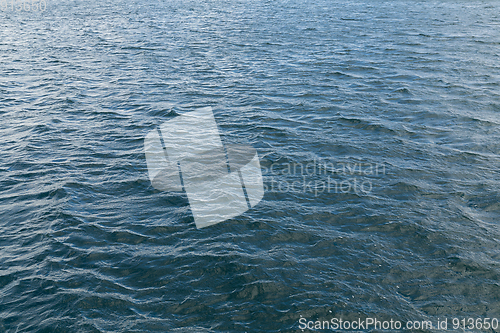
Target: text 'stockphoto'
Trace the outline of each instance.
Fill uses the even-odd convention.
[[[149,178],[153,187],[161,191],[186,192],[197,228],[203,228],[238,216],[259,203],[263,196],[264,190],[261,170],[257,152],[253,147],[245,145],[223,145],[220,136],[211,107],[205,107],[176,117],[162,124],[159,128],[149,132],[144,141],[145,154],[148,168]]]

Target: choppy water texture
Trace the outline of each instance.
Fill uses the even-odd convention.
[[[287,1],[243,0],[101,1],[48,1],[45,13],[0,11],[0,332],[300,332],[299,317],[312,320],[336,317],[352,320],[369,316],[404,321],[459,317],[500,317],[500,155],[500,2],[491,1],[407,1],[349,0]],[[171,117],[205,106],[212,106],[224,142],[249,144],[257,149],[265,175],[266,193],[258,205],[237,218],[197,231],[186,197],[155,190],[149,182],[143,148],[144,135]],[[288,165],[308,165],[310,174],[287,174]],[[313,168],[324,160],[336,166],[335,172],[321,173]],[[344,185],[319,192],[328,181]],[[365,169],[379,165],[380,173]]]

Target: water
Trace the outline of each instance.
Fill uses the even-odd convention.
[[[433,321],[456,318],[500,318],[500,234],[498,224],[500,209],[500,3],[492,1],[428,0],[240,1],[48,1],[45,12],[0,11],[0,259],[0,332],[302,332],[299,320],[361,319]],[[258,150],[267,189],[262,202],[241,216],[203,229],[196,229],[186,196],[155,190],[149,182],[143,148],[144,135],[171,117],[205,106],[212,106],[224,142],[250,144]],[[315,168],[330,163],[324,173]],[[309,165],[308,174],[297,167]]]

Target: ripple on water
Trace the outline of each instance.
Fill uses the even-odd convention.
[[[300,316],[312,320],[340,317],[351,320],[367,317],[400,320],[434,320],[445,317],[499,318],[500,312],[498,224],[500,176],[498,67],[497,3],[449,1],[445,3],[397,1],[374,3],[337,1],[300,2],[204,2],[196,0],[136,4],[115,0],[108,2],[64,1],[48,5],[45,13],[1,11],[0,51],[0,130],[1,136],[0,172],[0,331],[13,332],[270,332],[298,330]],[[198,231],[195,226],[187,196],[155,190],[149,182],[143,148],[143,136],[168,119],[208,104],[212,106],[223,142],[240,142],[257,147],[267,190],[261,203],[237,218]],[[338,169],[331,172],[284,172],[288,165],[312,166],[327,162]],[[334,181],[351,187],[323,188]],[[296,190],[281,190],[297,181]],[[379,173],[365,172],[377,166]]]

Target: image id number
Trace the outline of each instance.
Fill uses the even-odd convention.
[[[3,11],[38,11],[42,12],[46,10],[47,4],[45,0],[0,0],[0,9]]]

